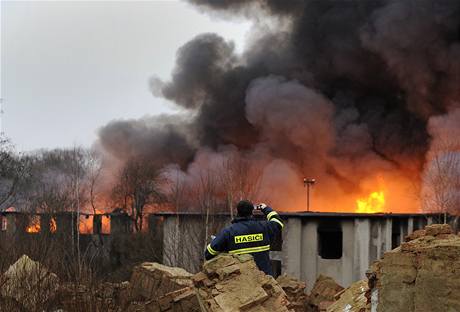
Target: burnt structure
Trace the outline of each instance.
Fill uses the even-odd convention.
[[[321,274],[330,276],[342,285],[346,286],[357,280],[364,278],[366,271],[373,261],[380,259],[384,253],[400,245],[408,234],[429,224],[444,222],[444,216],[437,214],[371,214],[301,212],[297,213],[280,213],[286,224],[281,237],[271,247],[271,257],[273,261],[274,271],[278,274],[286,273],[304,281],[311,287],[314,280]],[[131,244],[134,237],[132,221],[126,213],[119,211],[106,214],[80,214],[80,222],[92,222],[92,230],[83,232],[76,236],[78,228],[77,215],[74,211],[54,214],[33,214],[17,212],[0,212],[0,239],[19,241],[26,239],[32,240],[42,237],[60,238],[66,240],[71,247],[80,246],[80,250],[91,250],[92,254],[100,255],[104,263],[120,267],[136,247]],[[207,215],[193,212],[181,213],[161,212],[148,215],[147,220],[148,227],[144,233],[149,241],[154,243],[155,257],[166,265],[179,266],[193,272],[199,270],[203,260],[203,251],[211,236],[219,231],[230,222],[230,215],[226,214]],[[107,229],[107,222],[104,218],[109,219],[110,229]],[[455,218],[447,217],[447,221],[454,221]]]
[[[79,233],[83,235],[110,234],[128,234],[132,232],[131,218],[126,213],[120,212],[116,212],[104,214],[93,214],[72,212],[44,213],[5,212],[0,212],[0,235],[19,235],[24,233],[35,234],[52,234],[63,235],[75,233],[79,230],[79,223],[89,223],[84,219],[91,220],[92,225],[89,232]],[[103,218],[109,219],[109,224],[110,231],[103,233]],[[80,221],[76,222],[79,215]]]
[[[127,214],[118,212],[103,214],[93,214],[70,212],[46,213],[0,212],[0,247],[18,254],[27,253],[43,256],[48,248],[54,249],[58,247],[66,250],[65,254],[71,258],[80,255],[98,263],[99,267],[114,268],[124,265],[122,259],[129,259],[129,255],[132,254],[132,248],[124,243],[132,234],[131,220]]]
[[[364,278],[365,274],[372,262],[381,258],[384,253],[400,245],[404,240],[405,236],[429,224],[443,222],[443,216],[436,214],[391,214],[323,213],[307,212],[305,213],[281,213],[285,225],[280,242],[272,244],[271,255],[275,271],[279,274],[286,273],[306,282],[310,288],[313,282],[321,274],[330,276],[343,286],[347,286],[353,282]],[[203,215],[194,213],[185,213],[179,214],[166,212],[156,214],[151,217],[162,221],[163,251],[163,260],[165,264],[182,266],[191,271],[196,270],[196,262],[201,259],[204,248],[199,239],[195,242],[197,228],[204,229]],[[229,215],[218,215],[214,225],[214,229],[208,228],[208,236],[219,230],[216,225],[223,226],[230,221]],[[180,245],[181,238],[188,243]]]

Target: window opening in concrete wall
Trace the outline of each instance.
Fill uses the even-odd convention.
[[[29,216],[28,221],[29,221],[27,226],[26,228],[26,232],[29,233],[39,233],[40,231],[40,216],[38,215],[31,215],[33,216]]]
[[[392,250],[400,245],[401,231],[400,225],[401,223],[399,219],[395,218],[394,218],[392,222]]]
[[[324,259],[339,259],[342,257],[343,247],[343,235],[341,226],[339,222],[329,222],[320,225],[317,230],[318,234],[318,248],[319,256]]]
[[[271,260],[272,269],[274,277],[275,278],[276,278],[281,275],[281,261],[277,260]]]
[[[80,234],[91,234],[93,230],[93,216],[91,215],[80,215],[79,222],[79,230]]]
[[[0,216],[1,222],[1,231],[6,231],[7,229],[7,218],[3,216]]]
[[[102,220],[101,234],[110,234],[111,232],[111,227],[110,216],[108,215],[104,215],[103,214],[101,222]]]
[[[414,218],[413,221],[413,231],[415,231],[421,229],[420,224],[420,222],[418,218]]]
[[[428,223],[426,218],[424,218],[420,220],[420,229],[424,229],[425,227]]]
[[[49,225],[51,234],[52,233],[56,233],[57,229],[57,227],[56,218],[54,217],[53,216],[50,220],[50,224]]]
[[[414,218],[413,224],[413,228],[414,232],[416,230],[424,229],[425,225],[426,227],[427,222],[426,218],[423,216],[418,217]]]

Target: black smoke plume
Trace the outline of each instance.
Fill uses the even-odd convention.
[[[411,0],[403,1],[381,0],[291,0],[214,1],[210,0],[189,0],[205,13],[225,17],[250,18],[254,22],[252,38],[243,54],[236,54],[233,44],[216,34],[201,34],[179,49],[171,82],[152,80],[152,90],[187,110],[191,119],[173,118],[162,120],[112,122],[101,130],[100,140],[103,147],[121,159],[137,154],[146,154],[165,165],[177,163],[185,170],[197,158],[196,153],[217,153],[225,146],[231,146],[250,161],[264,163],[262,183],[267,189],[276,186],[275,203],[283,203],[284,209],[303,210],[304,204],[303,176],[312,176],[318,179],[316,194],[318,210],[348,210],[356,197],[370,191],[382,177],[389,196],[390,210],[414,210],[418,190],[430,141],[427,124],[435,116],[448,113],[460,106],[460,2],[451,0]]]

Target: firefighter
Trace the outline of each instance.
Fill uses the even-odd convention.
[[[278,213],[265,204],[260,204],[254,207],[253,203],[247,200],[241,200],[237,206],[237,217],[233,220],[231,225],[222,230],[211,242],[207,247],[205,254],[206,261],[223,252],[233,254],[251,254],[253,257],[259,269],[269,275],[273,275],[272,268],[269,256],[270,246],[275,237],[279,235],[284,225]],[[254,209],[260,210],[265,216],[266,220],[260,221],[254,218],[253,213]]]

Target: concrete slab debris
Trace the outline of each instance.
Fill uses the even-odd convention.
[[[157,263],[144,263],[135,267],[131,276],[129,294],[131,301],[146,301],[162,297],[168,293],[176,291],[184,288],[193,286],[192,277],[193,275],[181,268],[174,267],[170,267]]]
[[[281,287],[273,277],[266,275],[258,269],[255,263],[250,255],[227,255],[223,254],[209,261],[204,264],[203,271],[197,274],[193,278],[202,310],[204,312],[237,312],[241,311],[252,312],[267,312],[271,311],[284,312],[294,312],[288,308],[289,302],[285,293]]]
[[[25,254],[12,265],[8,269],[0,278],[0,285],[2,285],[0,292],[1,296],[5,298],[10,298],[14,300],[27,311],[40,311],[49,304],[51,300],[55,297],[59,281],[57,275],[51,272],[45,267],[38,262],[31,259]]]
[[[369,289],[367,280],[362,280],[352,284],[352,285],[336,295],[337,300],[327,308],[326,312],[366,312],[370,311],[370,304],[368,300]]]
[[[310,294],[309,299],[309,307],[310,311],[325,311],[325,309],[335,301],[335,295],[343,290],[344,288],[338,284],[331,278],[327,276],[320,275],[317,279]]]
[[[454,234],[448,225],[431,225],[426,227],[424,231],[420,231],[416,234],[409,236],[401,246],[389,252],[385,253],[384,257],[373,266],[372,279],[374,279],[374,285],[371,290],[377,296],[372,305],[373,311],[382,312],[394,312],[398,311],[417,312],[437,312],[460,311],[460,281],[458,277],[460,272],[460,237]]]
[[[291,276],[285,275],[280,275],[276,280],[281,287],[285,292],[290,303],[288,307],[296,312],[302,312],[306,311],[308,302],[308,297],[306,293],[306,283],[302,282]]]

